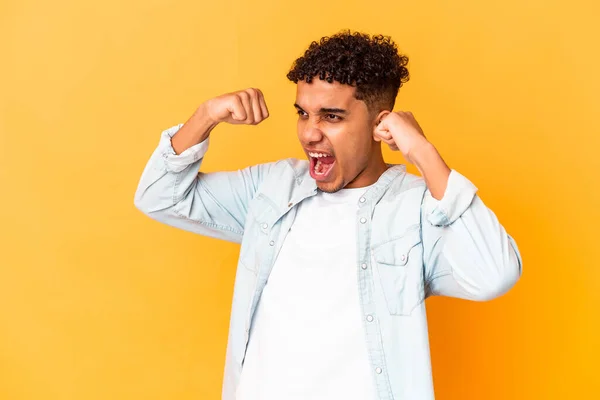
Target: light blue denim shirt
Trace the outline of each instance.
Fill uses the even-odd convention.
[[[434,398],[429,349],[425,301],[428,296],[441,295],[479,301],[490,300],[507,292],[520,277],[522,261],[515,241],[509,236],[494,214],[476,194],[477,188],[458,172],[452,170],[445,194],[439,201],[432,197],[422,178],[409,174],[402,165],[393,165],[359,199],[355,216],[358,229],[356,262],[361,306],[371,368],[379,400],[428,400]],[[222,400],[234,400],[252,326],[251,321],[277,255],[294,220],[297,204],[317,193],[317,185],[308,173],[308,161],[292,159],[252,166],[238,171],[209,173],[198,172],[208,146],[208,139],[176,155],[171,145],[171,137],[181,128],[181,124],[163,131],[158,146],[145,167],[134,200],[136,207],[157,221],[191,232],[242,244],[235,280],[222,394]]]

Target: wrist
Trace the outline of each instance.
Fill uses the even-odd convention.
[[[208,101],[201,104],[197,109],[193,115],[195,123],[199,128],[203,128],[205,130],[212,130],[215,126],[219,124],[220,121],[218,121],[210,115],[209,109],[209,105]]]
[[[171,142],[173,148],[176,154],[180,154],[187,149],[207,139],[211,132],[218,123],[214,122],[206,112],[205,106],[201,105],[194,113],[177,133],[172,137]]]

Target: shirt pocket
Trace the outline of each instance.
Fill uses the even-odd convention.
[[[411,229],[400,237],[379,245],[373,248],[373,260],[377,269],[382,289],[390,314],[407,316],[411,314],[415,307],[423,301],[423,268],[421,239],[419,229]]]

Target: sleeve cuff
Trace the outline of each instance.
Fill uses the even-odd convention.
[[[431,194],[429,190],[426,191],[424,201],[425,214],[429,223],[435,226],[446,226],[451,224],[457,220],[470,206],[477,191],[477,187],[466,178],[455,170],[451,170],[446,190],[441,200],[436,200]]]
[[[171,139],[179,130],[184,125],[181,123],[163,131],[161,135],[159,146],[162,156],[165,161],[165,165],[168,171],[173,172],[180,172],[190,165],[195,163],[203,158],[208,148],[209,142],[209,137],[203,141],[187,149],[177,156],[172,146]]]

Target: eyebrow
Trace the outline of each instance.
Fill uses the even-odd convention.
[[[321,108],[319,111],[320,114],[325,114],[329,113],[338,114],[348,114],[348,111],[344,109],[336,108]],[[299,110],[304,111],[299,105],[295,103],[294,107]]]

